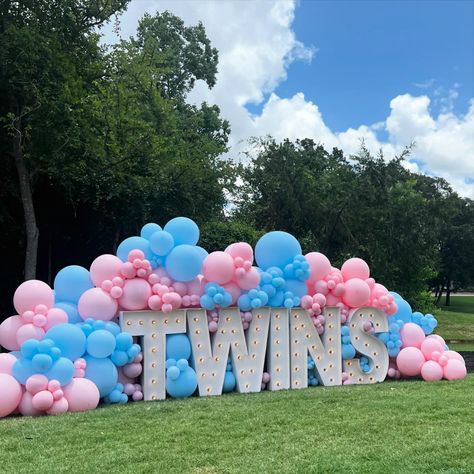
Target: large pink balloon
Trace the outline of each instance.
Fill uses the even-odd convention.
[[[310,267],[311,274],[309,279],[310,281],[321,280],[325,278],[329,274],[331,270],[331,265],[329,260],[324,254],[317,252],[311,252],[307,254],[306,253],[305,257]]]
[[[415,347],[406,347],[401,350],[397,356],[396,360],[398,369],[402,375],[411,376],[415,376],[420,375],[422,366],[425,362],[425,358],[421,350]]]
[[[52,307],[54,303],[54,291],[45,283],[38,280],[28,280],[20,285],[15,292],[13,299],[14,307],[20,315],[24,312],[29,310],[33,311],[36,306],[41,304],[45,305],[48,309]]]
[[[260,282],[260,274],[256,268],[252,267],[249,271],[244,273],[243,276],[237,276],[235,280],[239,287],[244,290],[250,290],[257,287]]]
[[[464,363],[457,359],[449,359],[447,363],[444,367],[444,377],[448,380],[457,380],[464,379],[467,372],[466,367]]]
[[[420,348],[426,337],[421,327],[414,323],[406,323],[403,327],[400,332],[400,337],[402,341],[402,347],[413,347]]]
[[[121,307],[126,310],[141,310],[148,307],[148,300],[152,294],[151,288],[148,282],[140,278],[135,278],[130,280],[126,280],[123,289],[123,293],[119,301]]]
[[[430,360],[423,364],[421,370],[421,374],[422,378],[426,381],[438,381],[442,379],[443,375],[443,368],[438,364],[440,363]]]
[[[13,366],[17,360],[17,358],[11,354],[7,353],[0,353],[0,373],[11,375],[12,375],[12,368]]]
[[[234,243],[228,246],[225,250],[225,252],[232,256],[234,259],[240,257],[245,261],[246,260],[253,262],[253,249],[248,243],[244,242],[237,242],[239,243]]]
[[[432,353],[436,351],[440,352],[444,352],[444,347],[439,340],[432,338],[427,338],[422,341],[422,342],[420,347],[426,359],[428,360],[432,358]]]
[[[48,310],[47,317],[47,323],[45,327],[46,331],[50,329],[50,328],[59,324],[69,323],[68,322],[68,317],[67,313],[63,310],[59,308],[52,308]]]
[[[234,271],[234,262],[232,257],[227,253],[220,251],[209,253],[204,260],[202,270],[204,276],[207,281],[216,283],[221,285],[229,282],[233,279]]]
[[[370,289],[367,283],[363,280],[359,278],[352,278],[345,282],[345,291],[342,297],[344,303],[348,306],[352,308],[357,308],[368,304],[370,296]]]
[[[22,392],[21,386],[16,380],[13,376],[6,374],[1,373],[0,376],[0,418],[7,416],[13,412],[18,406],[21,400]]]
[[[443,349],[444,351],[444,346],[446,345],[445,341],[442,337],[437,334],[431,334],[427,336],[427,339],[436,339],[443,345]]]
[[[367,279],[370,275],[370,271],[369,267],[365,261],[359,258],[350,258],[343,264],[341,268],[341,272],[345,281],[355,278],[359,278],[363,280]]]
[[[120,275],[120,271],[123,263],[117,256],[109,254],[105,254],[96,258],[92,263],[90,267],[90,275],[93,282],[95,286],[100,287],[104,280],[111,280],[115,277]]]
[[[23,325],[24,323],[21,317],[17,315],[8,318],[0,324],[0,346],[1,346],[10,351],[16,351],[20,349],[20,346],[17,341],[16,335],[18,331]]]
[[[116,300],[112,298],[109,294],[105,292],[100,288],[91,288],[83,293],[78,302],[78,312],[83,320],[90,318],[107,321],[113,319],[117,312],[118,306]]]
[[[449,351],[444,351],[442,354],[446,356],[450,359],[456,359],[465,364],[465,361],[462,355],[457,352],[452,350],[447,350]]]
[[[71,382],[63,388],[64,396],[68,402],[70,412],[80,412],[95,409],[99,402],[100,396],[98,388],[91,380],[84,378],[73,378]]]
[[[45,334],[44,329],[37,327],[30,323],[28,323],[19,328],[17,332],[16,339],[19,346],[20,346],[26,341],[30,339],[42,340]]]

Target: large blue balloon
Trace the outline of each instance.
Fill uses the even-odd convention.
[[[60,270],[56,276],[54,282],[55,300],[59,302],[67,302],[76,304],[83,293],[94,286],[90,278],[90,274],[88,270],[78,265],[71,265]]]
[[[301,298],[305,295],[306,295],[308,291],[307,286],[305,281],[302,281],[294,279],[287,279],[286,282],[285,291],[289,291],[293,293],[293,295],[298,297]]]
[[[255,255],[256,261],[259,267],[264,270],[268,269],[269,267],[276,266],[283,270],[287,264],[292,263],[295,256],[297,255],[301,255],[302,251],[300,244],[295,237],[288,233],[281,231],[273,231],[262,236],[257,243],[255,249]]]
[[[87,364],[85,372],[85,377],[95,383],[99,390],[100,396],[103,397],[107,395],[114,390],[118,380],[118,375],[117,368],[109,358],[99,359],[89,355],[85,357],[85,359]]]
[[[170,253],[167,257],[165,266],[168,273],[174,280],[184,282],[191,281],[200,273],[202,265],[201,254],[194,246],[188,245],[177,245]]]
[[[412,309],[408,302],[403,299],[404,298],[399,297],[399,298],[395,297],[395,304],[396,302],[398,308],[396,313],[393,316],[395,320],[401,320],[405,323],[411,322],[412,313]]]
[[[200,254],[202,262],[203,262],[206,257],[207,257],[208,253],[205,249],[199,246],[195,246],[195,248]]]
[[[188,360],[191,355],[191,345],[188,337],[184,334],[172,334],[166,336],[166,359],[176,359],[174,360],[184,359]]]
[[[83,331],[77,325],[65,323],[54,326],[46,332],[45,338],[53,340],[56,347],[58,347],[61,351],[62,356],[74,361],[85,353],[86,347],[86,337]]]
[[[155,223],[147,223],[142,227],[141,231],[140,236],[146,239],[146,240],[150,240],[151,236],[156,232],[162,230],[161,226]]]
[[[54,306],[55,307],[61,309],[67,313],[68,317],[68,322],[72,324],[81,323],[83,322],[83,320],[80,316],[78,312],[77,305],[72,303],[62,302],[56,302]]]
[[[196,223],[190,219],[185,217],[179,217],[172,219],[165,225],[164,230],[172,235],[174,239],[175,245],[180,245],[185,244],[192,245],[196,245],[199,239],[199,229]]]
[[[149,239],[150,243],[150,247],[152,251],[156,254],[160,256],[165,256],[174,248],[175,244],[173,237],[169,232],[163,231],[156,231]]]
[[[195,391],[197,387],[197,379],[196,372],[192,368],[188,366],[183,370],[180,373],[178,378],[174,380],[167,375],[166,382],[166,390],[169,395],[174,398],[182,398],[191,396]]]
[[[149,241],[142,237],[134,236],[128,238],[121,242],[117,249],[116,255],[124,262],[128,261],[128,255],[130,251],[137,249],[143,251],[146,259],[150,259],[152,254],[151,253]]]
[[[93,332],[88,336],[86,345],[88,354],[92,355],[93,357],[100,358],[104,358],[108,357],[112,354],[116,347],[116,338],[108,331],[104,329],[100,329]]]

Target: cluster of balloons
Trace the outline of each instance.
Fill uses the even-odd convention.
[[[182,398],[191,396],[196,391],[197,385],[197,376],[195,371],[188,363],[192,353],[191,344],[188,337],[183,334],[167,335],[166,356],[166,390],[169,396],[173,398]]]

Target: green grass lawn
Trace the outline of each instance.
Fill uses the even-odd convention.
[[[9,418],[0,420],[0,457],[2,473],[62,472],[79,473],[107,472],[112,473],[234,473],[238,472],[313,473],[321,472],[366,473],[474,473],[473,374],[463,381],[430,383],[410,381],[385,383],[372,386],[319,387],[300,390],[241,395],[235,394],[212,398],[196,398],[108,407],[82,414],[68,414],[57,417],[27,418]]]

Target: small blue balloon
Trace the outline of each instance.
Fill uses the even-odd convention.
[[[167,378],[174,381],[178,379],[180,375],[180,371],[178,367],[176,366],[172,366],[168,369],[167,370]]]
[[[255,249],[255,258],[259,267],[265,270],[273,266],[277,267],[283,270],[287,264],[289,264],[293,262],[295,256],[300,255],[302,252],[301,246],[295,237],[288,233],[280,231],[273,231],[262,236],[257,243]]]
[[[122,332],[116,336],[116,345],[117,349],[123,351],[127,351],[133,344],[133,340],[132,336],[128,333]]]
[[[45,337],[54,340],[54,345],[60,349],[62,356],[74,361],[85,353],[86,347],[86,337],[83,331],[76,325],[66,323],[57,325],[48,330]]]
[[[226,371],[224,379],[223,387],[222,391],[224,392],[222,393],[227,393],[231,392],[235,389],[236,385],[236,380],[235,376],[232,371]]]
[[[161,226],[155,223],[147,223],[142,227],[141,231],[140,236],[146,239],[146,240],[150,240],[151,236],[156,232],[162,230]]]
[[[77,304],[81,295],[86,291],[94,286],[91,280],[89,271],[81,266],[71,265],[60,270],[56,276],[54,281],[55,301],[62,302],[67,302]]]
[[[346,359],[345,360],[354,358],[356,354],[355,348],[350,344],[342,344],[341,348],[342,350],[342,359]]]
[[[67,385],[72,380],[75,370],[73,362],[65,357],[61,357],[58,361],[55,362],[49,371],[45,373],[45,374],[49,380],[58,380],[61,386]]]
[[[150,245],[149,241],[142,237],[134,236],[128,238],[121,242],[117,250],[116,255],[124,262],[128,261],[128,256],[129,252],[136,249],[141,250],[144,254],[146,259],[150,260],[152,254],[150,249]]]
[[[86,363],[85,377],[95,383],[99,390],[100,396],[104,397],[110,393],[116,386],[118,379],[118,375],[117,368],[109,358],[98,359],[92,356],[88,355],[85,357]]]
[[[174,360],[184,359],[188,360],[191,355],[191,345],[188,337],[184,334],[172,334],[166,336],[166,358],[169,359],[176,359]]]
[[[192,280],[201,272],[202,262],[199,251],[194,247],[190,245],[177,245],[170,253],[167,257],[166,260],[165,266],[168,273],[175,281],[187,282]]]
[[[115,349],[116,345],[116,340],[114,336],[109,332],[104,329],[93,331],[88,337],[86,345],[88,353],[94,357],[99,358],[103,358],[108,357],[112,354]]]
[[[44,354],[39,353],[39,354],[34,355],[32,359],[32,365],[34,370],[39,373],[43,373],[47,371],[52,367],[53,363],[51,356],[47,354],[42,353]]]
[[[286,280],[285,292],[286,291],[290,291],[294,294],[293,295],[298,297],[301,298],[306,295],[308,291],[307,286],[305,281],[302,281],[294,279],[288,279],[290,280]]]
[[[116,366],[121,367],[125,365],[129,362],[129,358],[127,353],[124,351],[117,350],[112,353],[111,358],[112,361]]]
[[[193,246],[196,245],[199,239],[199,229],[196,223],[190,219],[185,217],[177,217],[172,219],[165,225],[164,230],[172,235],[174,239],[175,245],[180,245],[185,244]]]
[[[156,254],[160,256],[164,256],[168,255],[170,251],[174,248],[175,244],[173,237],[169,232],[163,231],[156,231],[150,238],[150,247],[152,251]]]

